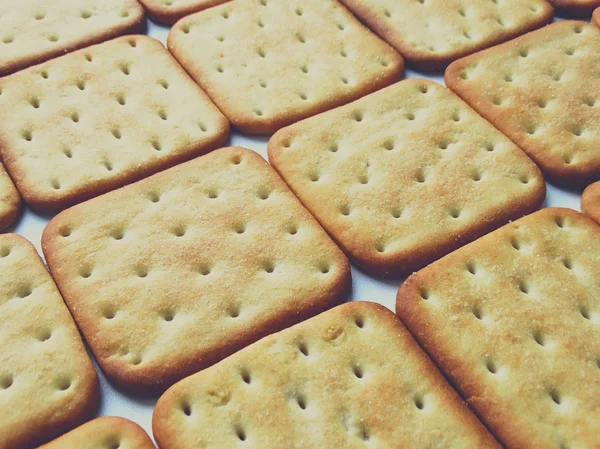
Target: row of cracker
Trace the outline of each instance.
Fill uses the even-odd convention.
[[[549,208],[521,218],[452,253],[409,277],[398,291],[396,311],[403,324],[388,311],[375,303],[357,302],[341,305],[264,339],[173,385],[158,401],[153,418],[153,433],[161,449],[250,447],[361,447],[372,444],[388,447],[498,448],[498,443],[472,413],[470,408],[507,449],[597,448],[600,402],[600,297],[600,226],[573,210]],[[1,449],[30,447],[69,429],[91,416],[97,396],[97,379],[71,317],[35,249],[20,236],[9,234],[0,236],[2,315],[10,316],[1,329],[0,399],[11,411],[0,424]],[[248,315],[256,322],[274,306],[276,314],[297,315],[286,321],[288,325],[337,303],[331,279],[311,290],[322,295],[319,306],[307,313],[298,309],[298,300],[309,299],[312,285],[319,282],[308,270],[310,257],[300,256],[290,274],[279,264],[270,266],[279,273],[269,281],[271,291],[261,290],[256,277],[235,278],[254,294],[264,295],[258,306],[250,299],[213,317],[214,327],[180,300],[188,285],[175,290],[163,278],[147,288],[149,295],[164,290],[176,297],[167,313],[149,297],[117,310],[89,297],[103,317],[85,316],[89,305],[65,286],[64,274],[49,265],[71,311],[102,368],[112,377],[115,366],[99,356],[99,334],[117,341],[117,354],[140,370],[137,374],[150,374],[145,366],[159,357],[153,376],[165,376],[170,369],[183,373],[181,359],[158,352],[163,345],[180,357],[209,341],[219,345],[224,335],[244,331]],[[44,449],[70,447],[82,440],[86,448],[151,447],[148,438],[133,424],[118,418],[104,418],[91,422],[51,443]],[[130,335],[138,326],[156,345],[143,353],[122,351],[133,347]],[[304,291],[294,290],[293,302],[281,296],[281,277],[288,290],[294,274],[303,278]],[[318,276],[342,276],[343,260],[337,260],[325,270],[318,264]],[[252,153],[230,150],[219,154],[241,158],[238,165],[252,163]],[[277,329],[254,327],[250,342]],[[235,261],[249,272],[256,258]],[[311,222],[300,225],[294,235],[310,232]],[[160,335],[153,334],[151,314],[159,321]],[[44,250],[50,261],[57,258],[48,249],[46,233]],[[170,344],[166,333],[180,336],[177,343]],[[322,241],[311,249],[317,253],[327,243]],[[170,250],[189,260],[174,244]],[[157,249],[166,254],[158,233]],[[185,327],[196,327],[198,332],[185,334]],[[88,280],[96,275],[86,271],[81,276]],[[161,275],[147,270],[145,278]],[[220,349],[221,360],[231,349]],[[206,361],[206,355],[196,352],[196,357]]]

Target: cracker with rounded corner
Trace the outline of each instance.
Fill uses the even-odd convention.
[[[588,186],[584,191],[581,200],[581,208],[582,212],[591,218],[599,224],[600,224],[600,181],[599,181]]]
[[[596,8],[600,6],[600,0],[547,0],[555,6],[556,10],[559,14],[564,14],[568,16],[573,17],[589,16],[594,10]]]
[[[595,26],[600,27],[600,6],[593,11],[591,22],[592,22]]]
[[[544,25],[551,21],[553,16],[553,7],[546,0],[507,0],[501,1],[477,0],[466,2],[458,0],[339,0],[345,5],[375,32],[402,54],[410,65],[423,70],[441,70],[454,60],[480,50],[508,40]]]
[[[539,207],[545,196],[545,182],[538,168],[519,148],[446,88],[428,80],[408,79],[344,106],[294,124],[277,132],[268,144],[270,162],[300,199],[340,245],[359,265],[379,275],[397,277],[411,272],[488,232]]]
[[[264,339],[217,364],[176,384],[159,399],[153,415],[153,434],[161,449],[204,447],[222,449],[235,447],[283,449],[336,448],[358,449],[373,445],[393,449],[414,449],[433,447],[469,449],[501,448],[450,386],[396,317],[381,305],[365,302],[354,302],[342,305],[300,324]]]
[[[570,209],[548,208],[516,221],[464,247],[411,276],[400,288],[397,298],[397,313],[422,346],[507,449],[527,448],[544,449],[577,448],[598,448],[598,424],[600,420],[600,313],[600,228],[590,219]]]
[[[150,15],[157,21],[167,24],[172,24],[181,18],[187,15],[224,3],[231,0],[139,0],[141,4],[145,7]]]
[[[0,153],[7,168],[25,201],[36,210],[53,212],[119,187],[221,146],[228,136],[229,123],[206,95],[186,73],[160,42],[145,36],[126,36],[79,51],[0,79]]]
[[[133,449],[154,449],[154,445],[144,430],[139,426],[130,420],[118,417],[105,417],[95,419],[48,443],[37,449]]]
[[[52,220],[43,233],[42,246],[51,271],[100,366],[120,387],[147,392],[163,390],[175,381],[206,367],[264,336],[322,311],[344,300],[350,285],[350,269],[347,259],[266,162],[255,152],[239,148],[221,149],[65,211]]]
[[[20,210],[21,198],[10,177],[1,163],[0,164],[0,231],[5,229],[11,225],[16,219]]]
[[[0,0],[0,77],[64,54],[71,51],[114,38],[120,35],[143,32],[145,28],[145,18],[143,9],[136,0],[32,0]]]
[[[171,29],[168,39],[168,48],[235,126],[247,133],[271,133],[285,125],[351,101],[393,83],[401,77],[403,70],[403,59],[392,48],[369,31],[335,0],[236,0],[184,18]]]
[[[510,41],[459,60],[451,64],[445,72],[446,85],[455,92],[525,151],[540,167],[551,180],[566,185],[577,186],[589,183],[600,174],[600,79],[600,54],[596,51],[600,44],[600,30],[592,25],[578,21],[560,21]]]
[[[0,239],[0,317],[2,321],[0,328],[0,401],[3,411],[0,423],[0,449],[23,449],[42,443],[80,424],[90,417],[97,405],[98,387],[97,376],[72,318],[56,286],[33,245],[17,234],[1,234]]]

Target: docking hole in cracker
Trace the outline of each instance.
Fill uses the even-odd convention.
[[[600,275],[600,227],[586,216],[569,209],[547,208],[512,223],[456,251],[409,277],[398,292],[396,310],[402,320],[452,383],[507,449],[528,448],[593,448],[598,446],[598,424],[600,420]]]
[[[0,0],[0,76],[6,75],[71,51],[114,38],[120,35],[141,32],[145,29],[145,19],[142,7],[134,0],[31,0]]]
[[[348,102],[390,84],[400,78],[403,70],[403,60],[389,45],[379,39],[362,25],[343,7],[334,0],[236,0],[181,19],[171,30],[168,39],[168,47],[190,74],[203,88],[235,126],[248,133],[272,133],[284,125]]]
[[[227,120],[159,42],[146,36],[127,36],[84,49],[0,79],[0,153],[24,200],[35,209],[47,212],[56,211],[144,177],[222,145],[228,135],[229,125]]]
[[[51,271],[100,366],[117,384],[138,391],[162,390],[183,377],[206,367],[259,338],[327,309],[345,298],[350,284],[350,269],[347,259],[266,162],[255,152],[238,147],[219,150],[64,211],[52,220],[44,232],[42,244]]]
[[[283,449],[342,448],[359,448],[370,447],[414,449],[437,447],[468,449],[501,448],[474,416],[393,314],[378,304],[352,301],[253,344],[219,363],[176,384],[159,399],[153,415],[153,434],[161,449],[204,447],[222,449],[235,447]]]
[[[415,270],[495,228],[534,210],[540,205],[545,195],[545,183],[538,168],[519,148],[446,88],[427,80],[410,78],[347,105],[294,124],[281,130],[270,139],[268,149],[270,162],[300,199],[340,245],[358,264],[379,275],[399,276]]]
[[[340,0],[374,31],[400,52],[410,64],[424,70],[440,70],[453,60],[510,39],[544,25],[551,21],[553,16],[553,8],[544,0],[471,0],[467,2],[453,0],[449,1],[381,0]]]
[[[510,138],[534,160],[551,180],[574,186],[584,185],[597,178],[600,173],[600,113],[598,108],[600,96],[600,57],[596,49],[600,46],[600,30],[588,23],[577,21],[560,21],[503,44],[456,61],[447,68],[445,75],[446,84],[476,110]]]
[[[0,362],[0,400],[2,415],[0,422],[0,449],[21,449],[45,442],[85,421],[95,411],[98,388],[97,377],[74,322],[56,286],[34,247],[22,237],[15,234],[1,234],[0,239]]]

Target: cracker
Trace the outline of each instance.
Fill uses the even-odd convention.
[[[389,45],[380,40],[363,26],[335,0],[237,0],[184,18],[171,29],[168,39],[168,47],[190,74],[203,88],[235,126],[248,133],[270,133],[287,124],[353,100],[394,82],[402,75],[403,60]]]
[[[0,230],[3,230],[12,224],[18,216],[20,208],[20,196],[7,172],[2,164],[0,162]]]
[[[189,77],[159,41],[145,36],[127,36],[76,52],[20,72],[0,80],[0,152],[8,170],[26,202],[40,211],[56,211],[144,177],[222,145],[228,134],[228,122],[204,93]]]
[[[440,70],[454,60],[479,50],[495,45],[542,26],[551,21],[553,16],[553,8],[544,0],[507,0],[503,1],[475,0],[466,3],[459,0],[440,1],[392,0],[340,0],[375,32],[388,42],[403,55],[411,65],[423,70]]]
[[[373,303],[355,302],[340,306],[298,325],[266,338],[219,363],[176,384],[159,399],[153,415],[153,434],[162,449],[194,447],[229,448],[243,446],[249,448],[363,448],[368,446],[411,449],[430,447],[461,448],[501,448],[469,410],[394,315],[382,306]]]
[[[72,318],[48,272],[33,246],[22,237],[15,234],[1,234],[0,239],[0,333],[0,402],[3,413],[0,422],[0,449],[22,449],[46,441],[83,422],[93,411],[96,404],[98,385],[97,377]]]
[[[600,228],[590,219],[570,209],[547,208],[514,222],[445,257],[410,277],[397,293],[397,312],[419,342],[500,440],[509,449],[521,448],[554,449],[598,447],[598,424],[600,420],[600,302]]]
[[[229,0],[139,0],[148,11],[149,14],[157,21],[168,24],[172,24],[184,16],[215,6],[227,1]]]
[[[136,424],[126,419],[118,417],[101,417],[87,423],[51,442],[38,449],[148,449],[154,449],[154,445],[144,430]]]
[[[595,183],[588,186],[583,193],[581,200],[581,206],[582,212],[591,218],[599,224],[600,224],[600,181]]]
[[[545,183],[539,169],[521,150],[446,88],[428,80],[408,79],[349,104],[302,121],[281,130],[271,138],[268,148],[270,161],[303,203],[356,262],[367,269],[381,275],[391,274],[396,276],[410,272],[513,219],[536,209],[545,197]]]
[[[599,7],[593,11],[591,22],[598,27],[600,27],[600,7]]]
[[[0,77],[74,50],[113,38],[120,35],[141,32],[145,29],[145,19],[142,7],[134,0],[17,0],[0,0]]]
[[[217,361],[263,336],[320,312],[343,300],[349,287],[350,273],[347,259],[262,158],[252,151],[239,148],[222,149],[65,211],[52,220],[44,232],[42,244],[50,268],[99,364],[114,381],[125,387],[142,391],[158,390]]]
[[[564,14],[572,17],[575,16],[588,16],[592,13],[594,9],[600,6],[600,0],[547,0],[554,5],[556,9],[559,14]]]
[[[445,76],[446,84],[525,151],[552,179],[565,184],[576,185],[588,183],[600,173],[600,56],[597,50],[600,45],[600,30],[586,23],[577,21],[561,21],[506,43],[456,61],[448,67]]]

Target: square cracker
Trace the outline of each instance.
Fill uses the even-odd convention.
[[[0,0],[0,76],[8,74],[74,50],[122,35],[143,31],[145,27],[145,19],[142,7],[134,0],[17,0]]]
[[[285,184],[258,154],[240,147],[220,150],[72,208],[55,217],[44,231],[42,245],[51,270],[72,312],[100,365],[117,384],[141,391],[158,390],[217,361],[263,336],[327,309],[344,298],[350,284],[350,271],[348,261],[310,214],[304,209]]]
[[[591,218],[599,224],[600,224],[600,181],[588,186],[583,193],[581,200],[581,208],[582,212]]]
[[[426,70],[441,70],[451,61],[484,48],[492,46],[544,25],[551,21],[554,9],[544,0],[505,0],[501,1],[473,0],[466,2],[459,0],[432,1],[414,0],[340,0],[374,31],[400,52],[413,66]]]
[[[266,338],[219,363],[176,384],[159,399],[153,415],[153,434],[162,449],[205,447],[220,449],[236,447],[282,449],[342,448],[355,449],[368,447],[414,449],[439,447],[462,449],[501,448],[462,401],[395,316],[377,303],[353,302],[335,308],[305,322]]]
[[[413,271],[514,218],[535,210],[545,197],[545,183],[539,169],[521,150],[446,88],[430,81],[410,78],[347,105],[297,123],[281,130],[271,138],[268,148],[270,161],[305,205],[345,250],[362,266],[381,275],[392,274],[396,276]]]
[[[173,24],[179,19],[187,15],[215,6],[230,0],[139,0],[142,5],[147,9],[149,14],[157,21],[168,24]]]
[[[525,151],[546,173],[550,178],[566,184],[583,184],[600,175],[600,62],[600,30],[589,24],[577,21],[561,21],[508,42],[456,61],[448,67],[445,76],[446,84]]]
[[[73,320],[45,266],[32,245],[22,237],[15,234],[1,234],[0,239],[0,362],[0,401],[2,412],[0,423],[0,449],[23,449],[48,440],[76,426],[89,417],[95,408],[98,390],[97,376]]]
[[[126,419],[118,417],[101,417],[89,422],[45,445],[42,446],[38,449],[154,449],[154,445],[144,430],[136,424]]]
[[[0,230],[5,229],[13,223],[17,217],[20,209],[20,196],[7,172],[2,164],[0,162]]]
[[[600,421],[600,283],[600,228],[591,220],[573,210],[549,208],[538,212],[510,224],[453,253],[410,277],[398,291],[397,312],[416,338],[490,428],[508,449],[527,448],[538,449],[599,448],[598,425]]]
[[[191,75],[203,88],[235,126],[248,133],[270,133],[287,124],[353,100],[393,82],[401,77],[404,61],[391,47],[371,33],[335,0],[237,0],[181,19],[171,30],[168,39],[168,47]]]
[[[145,36],[126,36],[79,51],[0,79],[0,152],[8,170],[26,202],[41,211],[55,211],[144,177],[221,145],[227,137],[229,126],[226,119],[168,52],[160,42]]]

